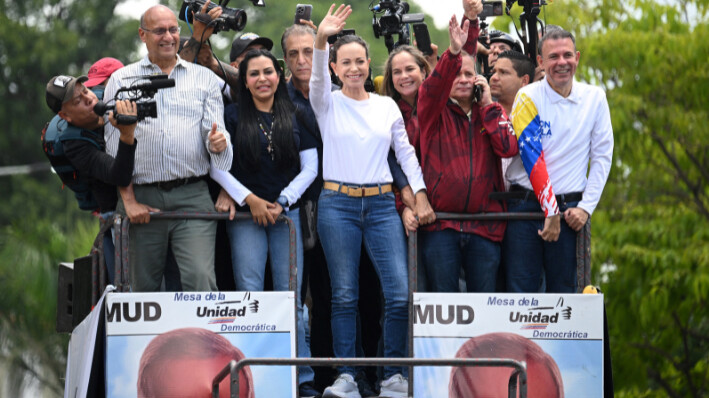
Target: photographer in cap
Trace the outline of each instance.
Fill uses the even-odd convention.
[[[130,101],[116,101],[116,112],[109,113],[109,122],[118,129],[120,135],[115,159],[105,152],[104,128],[104,119],[94,113],[93,108],[98,101],[97,95],[85,86],[89,79],[85,76],[77,78],[69,76],[55,76],[46,85],[46,102],[50,109],[58,115],[59,119],[49,124],[48,128],[56,128],[61,134],[69,129],[81,129],[79,136],[86,139],[70,139],[63,141],[65,156],[79,173],[79,177],[88,181],[91,190],[98,203],[101,216],[106,220],[116,208],[117,198],[116,186],[126,186],[130,184],[134,163],[134,156],[137,142],[134,137],[135,123],[128,125],[116,123],[115,114],[133,116],[137,115],[136,104]],[[106,252],[105,258],[109,261],[113,258],[110,247],[105,244]],[[113,282],[113,268],[109,262],[108,271],[109,281]]]

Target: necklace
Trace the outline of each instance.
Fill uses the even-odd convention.
[[[272,161],[275,160],[275,149],[273,143],[273,129],[274,121],[272,113],[272,122],[268,131],[264,126],[265,122],[264,122],[259,114],[258,118],[259,122],[259,126],[266,139],[268,144],[267,147],[267,151],[271,157]]]

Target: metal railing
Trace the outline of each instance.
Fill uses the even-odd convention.
[[[329,366],[336,365],[385,366],[389,365],[408,366],[452,366],[461,367],[470,366],[493,367],[510,367],[514,369],[508,382],[508,398],[516,398],[519,390],[519,398],[527,398],[527,374],[525,362],[510,359],[462,358],[431,359],[413,358],[296,358],[247,358],[237,361],[233,360],[222,369],[215,377],[212,382],[212,398],[219,398],[219,384],[226,376],[230,376],[230,398],[238,398],[240,394],[239,372],[243,367],[251,365],[292,366],[307,365],[324,365]],[[410,388],[409,395],[414,396]]]
[[[374,366],[397,365],[409,366],[409,394],[413,395],[414,366],[511,366],[518,369],[510,379],[510,395],[518,387],[511,385],[515,375],[520,372],[520,397],[526,396],[526,366],[519,367],[520,362],[508,359],[440,359],[404,358],[247,358],[235,364],[230,364],[221,371],[217,379],[222,380],[227,374],[232,373],[232,397],[239,397],[234,394],[234,384],[238,392],[238,377],[234,379],[234,370],[250,364],[263,365],[309,365],[313,366],[324,365],[330,366],[341,365],[367,365]],[[115,230],[120,231],[115,237],[116,254],[115,283],[117,291],[130,292],[129,257],[128,245],[130,221],[126,218],[116,214],[113,221]],[[414,316],[413,293],[417,291],[418,253],[417,232],[409,233],[408,244],[409,303],[408,308],[409,321],[408,334],[408,343],[409,355],[413,354],[413,323]],[[436,212],[436,220],[480,221],[541,220],[545,218],[543,213],[499,213],[465,214]],[[590,220],[577,235],[577,277],[579,291],[590,282]],[[295,227],[291,219],[281,214],[276,221],[288,223],[290,240],[289,289],[297,293],[297,261]],[[195,219],[228,220],[228,213],[151,212],[151,219]],[[92,292],[93,304],[98,300],[98,295],[105,287],[105,270],[103,258],[102,241],[97,237],[98,255],[94,261],[94,288]],[[252,217],[249,213],[236,213],[234,220],[252,222]],[[295,340],[297,353],[298,336],[296,328]],[[218,383],[215,377],[217,395],[218,397]],[[297,319],[297,298],[295,315]],[[106,228],[102,226],[101,231],[105,232]]]

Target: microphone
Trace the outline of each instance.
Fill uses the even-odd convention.
[[[141,84],[133,85],[121,90],[130,91],[136,90],[145,91],[154,91],[165,88],[175,87],[175,80],[170,78],[166,79],[157,79],[150,82]]]

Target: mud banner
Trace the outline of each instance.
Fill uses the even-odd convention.
[[[112,293],[106,297],[106,396],[110,398],[139,397],[186,397],[211,396],[211,385],[215,375],[232,360],[247,358],[269,357],[296,358],[294,292],[186,292],[164,293]],[[284,366],[256,366],[244,368],[240,374],[240,398],[295,397],[295,368]],[[220,397],[230,397],[230,384],[227,376],[220,385]]]
[[[603,397],[603,296],[575,294],[468,294],[414,293],[414,357],[419,358],[504,358],[526,362],[528,377],[528,397],[553,398],[560,397],[599,398]],[[509,379],[512,372],[512,368],[476,367],[416,367],[414,375],[414,396],[419,397],[478,397],[498,398],[507,397]]]

